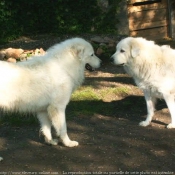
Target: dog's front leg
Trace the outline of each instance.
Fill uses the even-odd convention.
[[[49,116],[53,126],[54,127],[56,131],[58,136],[60,136],[60,138],[65,146],[70,147],[78,146],[78,142],[74,141],[71,141],[68,136],[67,133],[67,129],[65,115],[65,108],[67,107],[59,107],[49,106],[48,109]]]
[[[147,116],[146,120],[139,123],[140,126],[144,126],[144,127],[149,125],[151,123],[153,115],[154,115],[155,106],[156,98],[152,96],[151,95],[150,91],[145,90],[144,93],[145,98],[147,107]]]
[[[163,96],[167,105],[171,115],[171,120],[172,120],[170,124],[167,125],[167,128],[171,129],[169,128],[175,128],[175,106],[174,95],[168,94],[163,94]]]

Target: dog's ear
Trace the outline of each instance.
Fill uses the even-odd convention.
[[[133,58],[137,57],[140,53],[140,49],[136,47],[132,47],[134,48],[131,48],[131,55]]]
[[[132,39],[130,43],[131,55],[133,58],[137,57],[140,53],[140,46],[136,39]]]
[[[71,52],[75,55],[73,56],[78,56],[81,60],[82,54],[83,56],[84,50],[85,48],[81,45],[73,45],[71,48]]]

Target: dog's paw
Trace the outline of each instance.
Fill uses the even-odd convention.
[[[143,121],[139,123],[139,125],[145,127],[149,125],[150,123],[151,122]]]
[[[167,125],[167,127],[168,129],[175,128],[175,124],[171,123]]]
[[[68,147],[74,147],[79,145],[80,144],[76,141],[71,141],[71,140],[65,143],[65,141],[63,144]]]
[[[4,158],[0,157],[0,161],[4,160],[2,159]]]
[[[58,144],[58,140],[57,139],[53,139],[45,142],[51,145],[57,145]]]

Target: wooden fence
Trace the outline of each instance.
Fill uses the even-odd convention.
[[[169,34],[170,21],[168,13],[168,5],[167,0],[129,0],[127,4],[128,13],[129,29],[129,35],[132,36],[140,36],[150,39],[148,38],[154,39],[158,39],[169,37],[170,33]]]

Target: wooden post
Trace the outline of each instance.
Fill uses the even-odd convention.
[[[127,2],[125,1],[121,1],[119,4],[120,7],[118,11],[117,10],[117,14],[119,22],[117,22],[116,27],[118,29],[118,33],[121,35],[129,35],[129,28],[128,17],[127,6]]]
[[[174,0],[169,0],[169,5],[170,9],[169,13],[171,26],[170,27],[170,32],[171,36],[170,37],[174,39],[175,39],[175,4]]]

